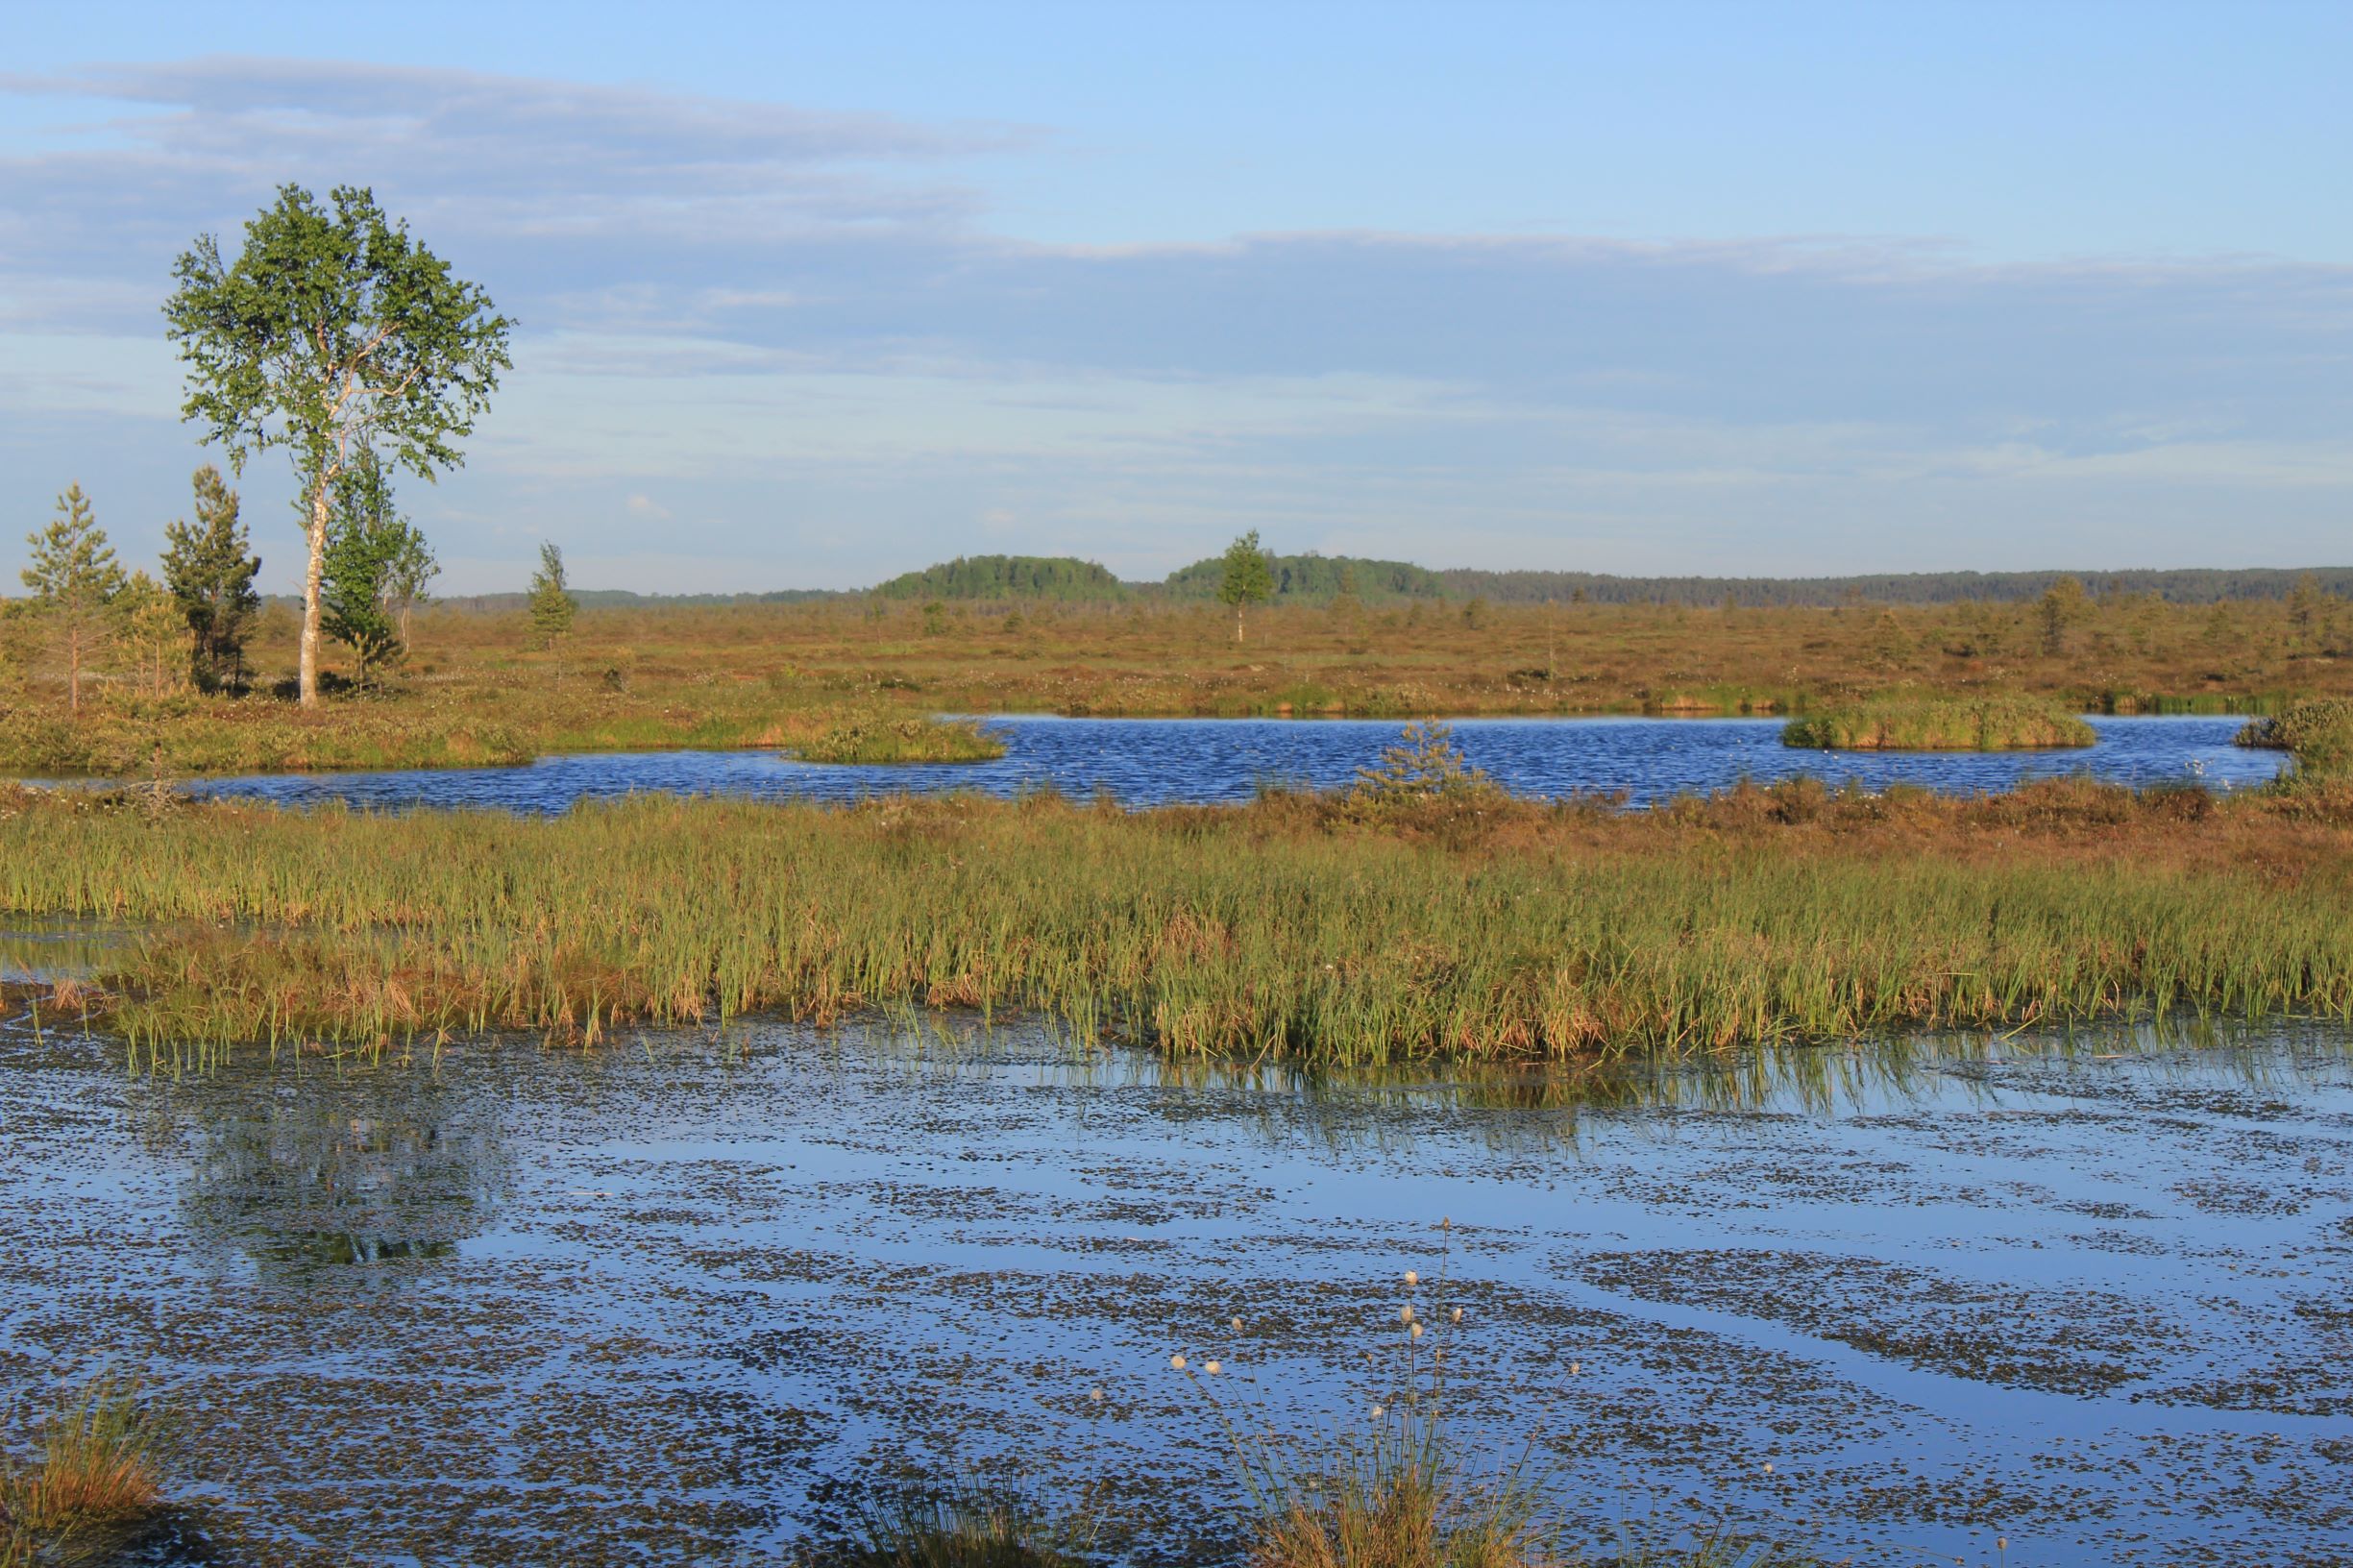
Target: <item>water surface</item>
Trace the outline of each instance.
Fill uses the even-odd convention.
[[[521,768],[258,776],[198,781],[190,793],[306,804],[336,800],[375,807],[468,806],[559,812],[579,800],[650,792],[847,800],[880,793],[967,790],[1004,796],[1049,785],[1076,797],[1106,791],[1129,806],[1246,799],[1262,782],[1342,788],[1398,739],[1400,724],[1385,721],[1065,719],[1018,715],[984,721],[1007,745],[1004,758],[976,764],[868,767],[803,764],[763,751],[688,751],[555,756]],[[1470,759],[1517,794],[1542,797],[1622,791],[1635,803],[1801,774],[1877,788],[1900,782],[1955,794],[2007,790],[2025,779],[2079,772],[2133,786],[2197,779],[2219,789],[2268,783],[2283,765],[2282,753],[2231,747],[2243,719],[2203,717],[2091,718],[2098,741],[2092,748],[2009,753],[1835,753],[1784,747],[1779,720],[1489,719],[1458,721],[1456,738]]]
[[[1042,1036],[750,1029],[640,1038],[593,1056],[487,1043],[371,1070],[261,1056],[184,1080],[127,1076],[100,1043],[0,1029],[0,1393],[27,1390],[103,1362],[143,1372],[178,1408],[184,1445],[174,1485],[218,1563],[776,1562],[872,1486],[1004,1466],[1053,1499],[1091,1494],[1120,1553],[1139,1561],[1224,1559],[1235,1511],[1218,1425],[1166,1358],[1217,1359],[1230,1406],[1285,1433],[1349,1425],[1400,1392],[1393,1353],[1404,1269],[1422,1271],[1424,1312],[1458,1304],[1457,1430],[1504,1457],[1529,1441],[1580,1531],[1604,1532],[1622,1510],[1668,1521],[1724,1515],[1869,1562],[1993,1561],[1998,1534],[2010,1564],[2344,1562],[2353,1533],[2353,1079],[2343,1034],[2267,1034],[2228,1049],[2170,1050],[2141,1032],[1794,1054],[1740,1072],[1666,1073],[1624,1105],[1581,1108],[1541,1076],[1331,1083],[1166,1069],[1141,1055],[1074,1056]]]

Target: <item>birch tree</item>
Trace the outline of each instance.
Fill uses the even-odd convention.
[[[243,248],[227,261],[215,235],[202,235],[174,267],[178,286],[164,307],[170,333],[187,367],[189,390],[183,416],[223,446],[238,471],[251,451],[287,448],[300,480],[307,548],[300,641],[299,690],[304,707],[317,706],[322,627],[322,586],[336,481],[367,449],[429,480],[464,460],[455,443],[469,434],[511,360],[506,347],[511,327],[479,286],[455,278],[448,264],[410,237],[404,223],[388,218],[366,187],[337,186],[323,205],[300,185],[286,184],[274,204],[246,225]]]

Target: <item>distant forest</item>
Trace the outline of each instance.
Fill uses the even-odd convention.
[[[1484,600],[1492,603],[1567,603],[1777,606],[1833,606],[1851,602],[1921,605],[1973,601],[2016,602],[2036,600],[2062,576],[2074,576],[2094,596],[2145,595],[2178,603],[2283,599],[2308,574],[2321,590],[2353,599],[2353,567],[1884,574],[1800,578],[1618,576],[1569,572],[1434,570],[1405,562],[1311,553],[1269,556],[1277,602],[1325,603],[1346,592],[1368,603],[1416,599]],[[952,560],[894,577],[867,592],[897,600],[1046,600],[1109,603],[1136,600],[1191,602],[1213,600],[1222,577],[1223,562],[1216,556],[1181,568],[1162,582],[1124,582],[1098,563],[1066,556],[978,555]],[[797,602],[860,597],[857,591],[791,590],[725,595],[651,595],[624,590],[575,590],[581,607],[698,607]],[[439,602],[461,611],[503,612],[523,609],[527,596],[511,593],[449,598]]]
[[[1020,555],[983,555],[960,558],[889,579],[870,590],[877,597],[897,600],[1100,600],[1125,599],[1132,590],[1100,564],[1070,557],[1042,557]]]
[[[1705,577],[1638,577],[1565,572],[1494,572],[1456,569],[1436,573],[1453,598],[1483,597],[1493,602],[1576,601],[1699,605],[1826,606],[1853,601],[1887,604],[1933,604],[1976,601],[2015,602],[2038,599],[2061,577],[2072,576],[2096,596],[2148,595],[2180,604],[2286,598],[2307,569],[2213,569],[1887,574],[1808,578]],[[2308,569],[2319,588],[2339,595],[2353,596],[2353,567]]]
[[[1448,591],[1439,574],[1410,563],[1342,556],[1269,554],[1267,558],[1275,587],[1275,600],[1327,601],[1345,592],[1368,601],[1419,598],[1444,598]],[[1221,557],[1212,557],[1173,572],[1159,588],[1166,597],[1186,600],[1214,599],[1224,577],[1224,563]]]

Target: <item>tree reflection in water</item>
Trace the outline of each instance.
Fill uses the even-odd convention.
[[[226,1073],[176,1085],[160,1110],[194,1133],[193,1164],[182,1203],[192,1231],[251,1256],[266,1274],[292,1279],[356,1267],[409,1264],[445,1258],[488,1225],[506,1186],[505,1158],[488,1095],[473,1094],[411,1068],[391,1068],[350,1077],[284,1070]]]

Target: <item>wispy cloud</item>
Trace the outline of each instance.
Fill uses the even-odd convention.
[[[167,429],[179,397],[156,316],[173,257],[200,230],[233,233],[281,181],[366,183],[525,323],[517,369],[465,472],[429,504],[509,519],[517,541],[561,526],[615,560],[654,521],[682,558],[735,562],[772,547],[775,580],[860,581],[990,538],[1084,550],[1138,571],[1196,553],[1256,522],[1286,542],[1393,550],[1443,562],[1666,566],[1703,549],[1726,568],[1958,563],[2091,556],[2067,543],[2137,533],[2134,559],[2292,558],[2329,553],[2313,522],[2353,508],[2353,269],[2244,257],[1980,267],[1942,244],[1799,235],[1661,245],[1537,236],[1274,233],[1206,245],[1044,246],[992,231],[974,158],[1052,145],[1030,128],[953,125],[455,71],[217,58],[0,80],[0,92],[56,102],[61,118],[0,159],[0,396],[42,459],[97,471],[107,417]],[[19,510],[56,486],[29,473]]]

